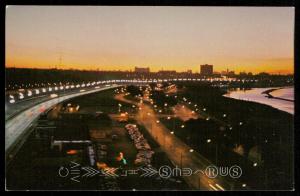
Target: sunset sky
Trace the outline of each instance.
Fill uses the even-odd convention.
[[[70,69],[133,70],[135,66],[144,67],[150,67],[150,71],[167,70],[185,71],[189,69],[199,73],[199,64],[213,64],[216,71],[220,71],[228,69],[237,72],[243,71],[256,73],[260,72],[281,73],[294,73],[294,8],[288,7],[173,7],[124,7],[56,6],[8,6],[6,10],[6,67],[55,68]]]

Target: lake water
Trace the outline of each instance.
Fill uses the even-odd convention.
[[[272,96],[287,99],[292,101],[281,100],[277,99],[267,98],[266,95],[261,93],[263,92],[270,89],[274,89],[274,87],[270,87],[272,88],[253,88],[249,90],[242,90],[238,89],[233,91],[229,91],[228,93],[223,96],[247,101],[257,102],[259,103],[268,105],[291,114],[294,114],[294,87],[287,87],[280,89],[275,90],[270,93]]]

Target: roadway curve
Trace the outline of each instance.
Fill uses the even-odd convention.
[[[101,91],[118,87],[121,85],[113,85],[109,87],[105,87],[97,89],[82,91],[80,91],[76,93],[67,94],[59,96],[60,97],[49,99],[51,100],[46,100],[40,103],[35,103],[37,104],[33,105],[30,103],[28,104],[32,106],[30,106],[26,109],[25,110],[22,106],[21,108],[21,112],[18,113],[7,119],[5,125],[5,150],[7,154],[8,149],[12,147],[13,145],[19,138],[33,123],[44,111],[49,109],[55,105],[66,100],[76,97]]]

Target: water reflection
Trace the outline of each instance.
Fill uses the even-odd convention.
[[[262,88],[242,89],[238,88],[234,89],[230,89],[228,93],[223,96],[232,98],[237,99],[256,102],[264,104],[269,105],[280,110],[285,111],[289,113],[294,114],[294,87],[277,88],[271,87],[273,88]],[[270,93],[272,96],[285,99],[291,100],[292,101],[282,100],[278,99],[268,98],[266,94],[262,94],[266,91],[271,89],[277,89]]]

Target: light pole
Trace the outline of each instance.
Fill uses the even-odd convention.
[[[122,106],[119,102],[118,106],[119,110],[118,108],[119,114],[121,111],[121,106]]]

